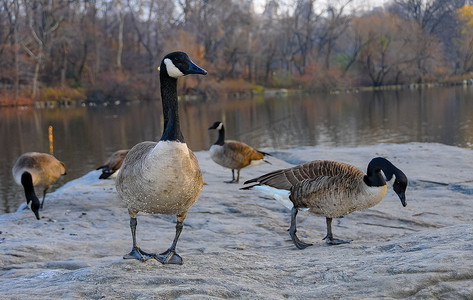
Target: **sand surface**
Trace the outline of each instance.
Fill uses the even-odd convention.
[[[298,214],[298,234],[301,239],[315,244],[304,250],[298,250],[292,243],[288,232],[290,213],[283,205],[254,191],[241,191],[242,184],[224,184],[231,176],[231,171],[215,164],[206,151],[196,153],[203,172],[205,185],[198,201],[189,211],[177,249],[184,260],[184,265],[163,265],[153,259],[143,262],[121,259],[132,248],[128,212],[116,195],[114,180],[98,180],[99,171],[93,171],[81,178],[70,182],[47,197],[41,220],[37,221],[30,210],[0,215],[0,299],[156,299],[165,298],[198,299],[236,298],[267,299],[297,298],[304,299],[317,297],[355,299],[378,298],[435,298],[450,299],[473,298],[473,151],[439,144],[410,143],[341,148],[309,147],[286,150],[261,149],[274,155],[269,160],[272,164],[263,164],[241,170],[241,182],[273,170],[316,159],[330,159],[352,163],[365,171],[370,158],[383,155],[405,172],[410,181],[406,194],[408,206],[404,208],[390,187],[383,202],[372,208],[333,221],[333,231],[336,238],[354,240],[349,244],[328,247],[322,239],[325,235],[325,218],[302,212]],[[170,246],[175,232],[175,216],[139,214],[137,232],[138,245],[148,252],[163,252]]]

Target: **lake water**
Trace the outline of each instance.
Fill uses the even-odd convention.
[[[287,149],[302,146],[324,145],[329,146],[345,146],[368,145],[381,143],[434,142],[473,149],[473,87],[451,87],[420,90],[348,93],[319,95],[298,95],[283,97],[217,100],[180,102],[181,129],[188,145],[194,151],[207,150],[216,139],[217,133],[206,129],[215,121],[222,120],[225,124],[227,138],[240,140],[257,148],[272,148]],[[0,108],[0,213],[13,212],[25,200],[22,187],[15,184],[11,174],[11,169],[18,156],[25,152],[34,151],[49,153],[48,127],[53,125],[54,145],[54,155],[66,164],[67,174],[54,185],[53,190],[66,182],[84,175],[103,163],[111,153],[117,150],[130,148],[137,143],[147,140],[158,140],[162,132],[162,118],[161,103],[157,101],[93,107],[74,106],[61,108]]]

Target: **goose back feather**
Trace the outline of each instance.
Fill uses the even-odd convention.
[[[102,173],[99,177],[99,179],[105,179],[113,175],[117,176],[116,175],[122,164],[124,159],[129,151],[128,149],[124,150],[119,150],[113,153],[107,160],[104,165],[101,166],[96,169],[98,170],[102,169]]]
[[[248,145],[242,142],[231,140],[226,140],[223,145],[212,145],[210,149],[210,155],[213,160],[218,164],[231,169],[241,169],[251,164],[252,160],[259,160],[264,159],[264,155],[260,152]]]
[[[21,185],[21,177],[24,172],[30,173],[32,177],[33,185],[38,188],[47,189],[62,175],[66,174],[66,169],[64,164],[53,156],[46,153],[32,152],[28,152],[21,155],[17,160],[12,170],[13,176],[17,184]]]

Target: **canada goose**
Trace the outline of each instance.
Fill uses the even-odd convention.
[[[225,181],[228,183],[238,183],[241,169],[246,167],[254,161],[262,160],[268,163],[270,163],[264,160],[264,156],[266,155],[270,156],[270,154],[257,150],[250,146],[242,142],[231,140],[225,140],[225,131],[223,123],[219,121],[216,121],[208,128],[209,130],[216,129],[218,130],[218,140],[209,148],[210,156],[215,163],[232,170],[232,181]],[[234,170],[237,169],[237,177],[235,180]]]
[[[24,187],[25,194],[28,206],[31,200],[31,208],[38,220],[40,219],[39,214],[39,209],[44,207],[43,206],[47,190],[61,175],[65,175],[66,173],[65,165],[50,154],[34,152],[28,152],[21,155],[17,160],[12,169],[12,173],[16,183]],[[41,205],[35,193],[34,186],[43,189],[43,197]]]
[[[113,175],[116,177],[117,172],[120,168],[122,164],[125,157],[129,151],[128,149],[126,150],[119,150],[113,153],[107,160],[104,165],[100,166],[95,170],[99,170],[102,169],[102,173],[99,177],[99,179],[106,179]]]
[[[153,257],[162,263],[182,264],[183,260],[175,251],[177,242],[183,227],[183,222],[186,217],[187,211],[196,201],[203,187],[202,173],[195,155],[187,146],[181,132],[179,123],[177,89],[177,79],[182,76],[190,74],[198,74],[207,75],[206,71],[195,65],[184,52],[173,52],[165,56],[159,68],[160,72],[161,91],[164,121],[164,132],[159,142],[143,142],[136,145],[129,151],[123,162],[122,167],[117,177],[116,185],[119,196],[127,204],[130,217],[130,225],[133,244],[132,251],[123,258],[128,259],[134,258],[143,261]],[[168,250],[158,255],[144,252],[137,246],[136,235],[137,215],[139,211],[149,213],[172,214],[177,216],[176,231],[174,241]]]
[[[305,163],[291,168],[275,171],[247,181],[244,184],[257,183],[241,189],[249,189],[254,188],[260,189],[264,192],[269,193],[291,210],[291,216],[290,235],[297,248],[303,249],[310,245],[299,240],[296,234],[296,217],[298,210],[307,210],[315,214],[326,217],[327,233],[325,239],[327,244],[341,244],[350,242],[333,238],[331,227],[332,218],[341,217],[353,212],[371,207],[379,203],[383,198],[387,190],[386,182],[381,172],[392,185],[394,190],[400,198],[402,205],[406,207],[405,191],[407,187],[408,180],[404,173],[385,158],[378,157],[371,160],[368,166],[366,174],[355,166],[340,162],[321,160]]]

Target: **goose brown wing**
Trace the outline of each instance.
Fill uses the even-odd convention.
[[[38,174],[41,173],[43,177],[48,179],[51,185],[54,182],[62,175],[66,174],[65,164],[60,161],[53,156],[49,154],[45,153],[38,153],[35,157],[34,165],[37,170]]]
[[[254,180],[260,184],[267,185],[279,189],[290,190],[293,186],[306,179],[311,179],[315,177],[312,170],[316,162],[311,162],[296,166],[291,168],[274,171],[261,176]]]
[[[244,143],[236,141],[230,140],[226,140],[224,146],[224,151],[225,155],[245,166],[251,163],[251,160],[256,160],[263,159],[263,155],[250,146]]]
[[[351,176],[354,174],[358,174],[365,175],[362,171],[355,167],[347,164],[333,161],[322,160],[318,160],[302,164],[291,168],[279,170],[260,176],[254,180],[250,180],[249,182],[256,182],[276,188],[288,190],[306,180],[313,180],[317,178],[340,176],[342,177],[347,176]],[[324,180],[320,179],[321,183]]]
[[[298,208],[313,207],[314,205],[314,199],[323,199],[325,195],[332,192],[334,188],[337,189],[336,185],[337,177],[320,176],[313,179],[305,179],[291,187],[290,192],[291,190],[290,200],[294,203],[294,207]]]
[[[107,161],[106,165],[108,165],[111,170],[115,171],[119,169],[120,169],[121,165],[122,165],[123,161],[127,154],[129,150],[119,150],[112,154],[112,155],[108,161]]]

